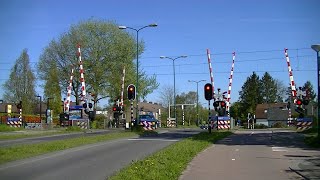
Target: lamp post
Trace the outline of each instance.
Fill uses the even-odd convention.
[[[195,81],[193,80],[188,80],[188,82],[195,82],[197,85],[197,126],[199,126],[199,107],[198,92],[198,83],[201,82],[206,81],[204,80]]]
[[[42,104],[41,106],[42,102],[42,97],[39,95],[35,96],[39,98],[40,98],[40,115],[39,113],[40,117],[40,122],[42,126],[42,111],[41,113],[42,109]]]
[[[318,131],[317,129],[318,133],[318,141],[320,144],[320,108],[319,104],[320,100],[320,76],[319,78],[320,74],[320,57],[319,53],[320,49],[320,44],[315,44],[317,45],[312,45],[311,48],[316,51],[317,55],[317,69],[318,75],[317,73],[318,89],[317,99],[318,103],[317,101],[318,111]]]
[[[176,123],[176,127],[178,127],[177,119],[176,114],[176,100],[175,85],[175,60],[181,58],[185,58],[188,56],[184,55],[183,56],[179,56],[175,58],[164,56],[160,56],[161,59],[169,59],[173,61],[173,66],[174,82],[174,116]]]
[[[54,99],[50,97],[48,98],[47,99],[47,109],[50,109],[49,104],[49,100],[52,99]]]
[[[150,24],[146,26],[142,27],[138,29],[130,27],[124,26],[118,26],[119,29],[130,29],[136,31],[136,67],[137,65],[136,70],[136,97],[137,101],[136,108],[136,118],[137,122],[139,122],[138,117],[138,113],[139,95],[138,91],[139,83],[138,79],[139,77],[138,73],[139,71],[138,72],[139,64],[139,59],[138,61],[139,55],[139,31],[145,28],[150,27],[157,27],[157,24],[153,23],[154,24]]]

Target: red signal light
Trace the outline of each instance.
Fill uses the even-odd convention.
[[[298,99],[296,102],[297,105],[302,105],[302,100]]]
[[[220,102],[222,103],[220,103],[222,107],[225,107],[226,105],[227,104],[223,101]]]
[[[113,111],[116,111],[118,109],[115,107],[113,107]]]

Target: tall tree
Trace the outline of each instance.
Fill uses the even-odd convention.
[[[10,77],[5,83],[3,86],[4,88],[4,100],[8,102],[13,102],[17,103],[20,101],[22,101],[23,112],[28,114],[33,112],[35,106],[34,101],[35,103],[35,85],[36,81],[35,76],[30,66],[30,61],[27,49],[24,49],[11,70]]]
[[[316,93],[314,91],[313,86],[310,81],[307,81],[303,86],[302,88],[309,91],[310,95],[310,99],[311,101],[315,101],[316,95]]]
[[[239,93],[239,99],[243,106],[243,108],[247,111],[243,113],[251,112],[250,113],[256,112],[255,111],[256,105],[260,103],[262,103],[262,99],[263,99],[260,93],[260,84],[259,77],[254,71],[252,75],[248,77],[246,81],[242,87],[242,89]]]
[[[174,97],[173,99],[174,95],[174,91],[172,86],[168,85],[165,85],[161,87],[160,94],[160,100],[159,100],[161,104],[163,104],[164,107],[168,107],[169,103],[171,106],[173,103]]]
[[[53,109],[53,114],[56,115],[60,114],[62,111],[62,107],[61,98],[62,100],[61,93],[61,89],[59,85],[59,80],[58,75],[59,75],[55,61],[52,61],[52,63],[48,65],[52,67],[50,68],[49,72],[49,76],[46,77],[46,79],[44,89],[44,95],[46,100],[46,97],[49,104],[49,107],[52,111]]]
[[[275,83],[277,88],[276,87],[277,91],[276,94],[277,98],[277,102],[284,102],[284,101],[287,97],[286,93],[287,89],[287,88],[283,82],[277,79],[275,79]]]
[[[263,103],[271,103],[276,102],[278,98],[277,97],[277,85],[275,81],[268,72],[265,72],[261,80],[260,81],[260,89],[261,95],[263,99]]]
[[[113,22],[94,20],[87,20],[71,27],[69,31],[61,35],[58,40],[52,40],[41,55],[38,66],[38,70],[40,79],[45,80],[50,73],[50,68],[46,65],[55,60],[57,67],[59,84],[64,94],[66,94],[66,89],[70,76],[71,66],[75,67],[75,72],[79,72],[78,57],[76,56],[77,52],[77,44],[81,44],[83,66],[85,71],[85,81],[87,90],[95,94],[94,99],[96,102],[102,98],[109,96],[111,101],[120,95],[122,74],[124,66],[126,70],[125,87],[129,84],[136,82],[136,66],[134,62],[136,55],[136,44],[135,37],[127,32],[119,29],[117,24]],[[139,93],[143,92],[143,96],[153,91],[157,86],[154,76],[149,79],[140,67],[139,74],[139,84],[144,85],[139,88]],[[73,84],[73,88],[72,95],[76,98],[76,102],[79,102],[80,92],[81,85],[79,81],[79,73],[75,73]],[[139,41],[139,54],[143,53],[144,47],[144,43]]]

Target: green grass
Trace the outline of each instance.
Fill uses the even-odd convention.
[[[319,140],[317,135],[312,135],[310,136],[306,136],[304,140],[305,144],[306,144],[311,147],[314,148],[320,148],[320,145]]]
[[[83,136],[81,137],[64,140],[60,140],[43,143],[36,144],[20,145],[9,147],[0,148],[0,164],[1,164],[12,161],[22,159],[39,155],[51,152],[68,149],[71,148],[87,144],[90,144],[104,141],[117,139],[121,138],[134,136],[138,134],[131,132],[122,132],[120,133],[113,133],[101,135],[93,136]]]
[[[17,128],[11,127],[5,124],[0,124],[0,132],[8,132],[21,130],[24,128]]]
[[[11,140],[23,138],[38,137],[51,135],[60,134],[65,134],[78,132],[82,132],[85,131],[80,128],[76,127],[70,127],[72,128],[60,129],[56,131],[48,131],[50,132],[43,130],[25,130],[25,133],[13,133],[7,132],[9,133],[0,134],[0,140]],[[21,129],[19,130],[23,130],[25,129]]]
[[[214,132],[210,134],[206,132],[201,133],[171,145],[164,149],[142,160],[131,163],[129,166],[119,171],[118,173],[108,179],[115,180],[141,180],[146,179],[150,180],[155,179],[157,180],[178,179],[181,174],[188,164],[198,153],[202,151],[216,141],[232,134],[231,132]]]
[[[299,133],[308,134],[313,134],[317,133],[317,129],[318,131],[317,127],[314,127],[310,128]]]

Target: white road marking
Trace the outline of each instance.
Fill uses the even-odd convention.
[[[175,142],[180,140],[170,139],[163,139],[149,138],[131,138],[126,140],[137,141],[172,141]]]
[[[239,151],[239,149],[235,149],[235,151]]]
[[[254,134],[254,132],[250,132],[252,133],[248,136],[252,136],[250,135]]]
[[[277,152],[286,152],[289,150],[285,149],[285,147],[272,147],[272,151]]]
[[[233,161],[235,161],[234,157],[232,160]]]

